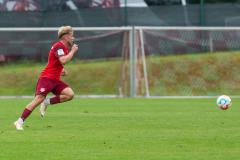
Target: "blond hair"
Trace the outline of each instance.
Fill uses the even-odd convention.
[[[71,26],[61,26],[58,30],[58,38],[60,39],[63,35],[68,34],[72,32],[73,32],[73,30]]]

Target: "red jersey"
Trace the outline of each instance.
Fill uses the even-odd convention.
[[[45,77],[56,80],[60,80],[61,73],[63,69],[64,68],[59,59],[59,57],[63,56],[68,54],[68,49],[63,43],[59,41],[60,42],[55,43],[52,47],[49,53],[48,59],[48,63],[46,67],[43,70],[40,75],[40,77]]]

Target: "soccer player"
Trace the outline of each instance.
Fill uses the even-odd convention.
[[[72,89],[65,83],[61,81],[60,76],[68,74],[64,69],[64,65],[70,61],[78,49],[78,45],[74,44],[74,38],[73,31],[72,27],[68,26],[61,26],[58,31],[58,35],[59,41],[52,46],[49,53],[48,62],[46,66],[42,71],[39,78],[36,86],[35,95],[34,99],[26,106],[21,116],[18,120],[14,122],[14,124],[17,130],[23,130],[23,123],[35,108],[41,103],[40,109],[40,113],[43,118],[48,105],[51,105],[68,101],[73,99],[74,93]],[[45,98],[50,91],[56,96],[49,98]]]

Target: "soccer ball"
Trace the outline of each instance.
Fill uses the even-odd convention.
[[[229,96],[225,95],[222,95],[218,97],[217,100],[217,104],[220,109],[224,110],[228,109],[231,105],[231,98]]]

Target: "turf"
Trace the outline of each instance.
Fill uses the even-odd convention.
[[[240,95],[240,69],[240,55],[238,50],[234,52],[224,52],[200,54],[179,55],[169,56],[148,56],[146,60],[149,89],[151,95],[155,96],[196,95],[208,95],[210,96],[222,94],[233,95]],[[112,95],[119,94],[120,85],[123,92],[128,97],[130,88],[129,65],[125,64],[125,74],[122,74],[122,59],[109,59],[107,60],[85,61],[77,61],[69,63],[65,67],[69,74],[62,79],[69,84],[77,95]],[[40,73],[46,64],[22,63],[17,64],[8,64],[1,66],[0,75],[0,95],[33,95],[34,90]],[[138,75],[141,81],[137,81],[139,88],[139,93],[144,92],[140,88],[144,83],[142,75]]]
[[[12,122],[19,116],[29,99],[17,99],[15,100],[0,100],[0,159],[7,160],[14,160],[18,159],[31,160],[40,160],[44,159],[51,160],[224,160],[228,159],[235,160],[240,160],[240,122],[239,111],[240,99],[233,99],[233,104],[230,110],[223,111],[217,108],[215,104],[215,99],[76,99],[70,102],[52,106],[47,110],[47,114],[45,118],[40,118],[37,110],[33,112],[29,119],[25,122],[25,131],[16,131],[12,126]]]

